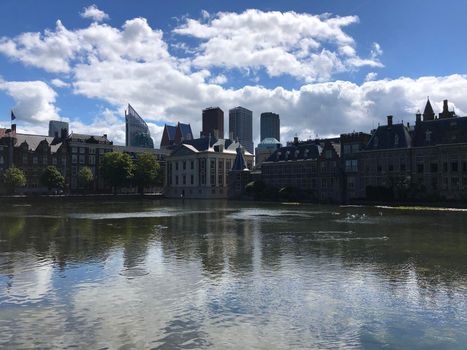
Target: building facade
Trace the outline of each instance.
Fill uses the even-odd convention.
[[[254,154],[253,134],[252,119],[253,112],[243,107],[239,106],[229,110],[229,138],[236,140],[241,144],[247,149],[249,153]]]
[[[294,142],[280,148],[271,155],[267,160],[263,162],[261,168],[262,172],[261,177],[265,184],[278,189],[285,188],[289,188],[300,192],[301,196],[310,200],[329,202],[340,202],[342,198],[340,147],[339,139],[312,140],[301,142],[296,137]]]
[[[266,112],[261,114],[260,119],[260,139],[262,143],[265,138],[274,138],[280,142],[280,119],[279,114],[274,113],[270,112]]]
[[[218,107],[210,107],[202,110],[202,130],[200,134],[201,137],[206,137],[206,139],[210,135],[212,139],[224,139],[224,113],[222,109]]]
[[[167,159],[166,170],[167,168],[166,185],[166,196],[174,198],[227,198],[228,194],[228,174],[234,163],[237,152],[237,148],[241,147],[239,143],[228,140],[221,139],[217,140],[207,137],[185,142],[180,145]],[[251,169],[253,162],[253,155],[244,150],[244,156],[247,166]]]
[[[129,103],[128,108],[125,112],[126,130],[126,146],[148,148],[154,148],[154,143],[151,137],[149,129],[146,123],[133,108]]]

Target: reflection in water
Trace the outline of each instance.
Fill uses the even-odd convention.
[[[0,346],[16,348],[41,347],[115,347],[172,349],[219,348],[263,348],[274,349],[295,348],[462,348],[466,341],[467,237],[463,230],[467,222],[467,212],[439,212],[436,217],[430,211],[396,210],[388,208],[297,206],[216,201],[141,201],[96,203],[80,201],[0,207]]]

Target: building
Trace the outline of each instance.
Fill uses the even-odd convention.
[[[67,152],[67,161],[69,165],[64,173],[65,181],[69,188],[69,192],[75,192],[80,189],[78,177],[81,168],[86,167],[90,168],[94,176],[94,183],[91,188],[92,191],[99,192],[104,192],[111,189],[106,184],[101,173],[100,165],[101,165],[104,154],[113,151],[113,142],[108,139],[106,134],[100,136],[72,133],[65,140]]]
[[[343,195],[343,202],[347,202],[351,198],[355,198],[359,195],[359,190],[363,185],[362,179],[359,175],[359,162],[360,152],[365,148],[369,141],[371,135],[363,132],[354,132],[352,133],[344,134],[340,135],[341,151],[341,159]]]
[[[149,129],[146,123],[132,107],[129,103],[128,108],[125,112],[126,130],[126,146],[137,147],[150,148],[154,148],[154,143],[151,137]]]
[[[48,136],[51,137],[63,137],[68,135],[69,131],[69,125],[67,122],[61,121],[51,120],[50,122],[49,120],[49,125]]]
[[[257,169],[261,167],[262,162],[266,160],[270,156],[278,149],[283,146],[280,143],[277,139],[273,138],[265,138],[258,145],[255,149],[255,168]]]
[[[388,116],[386,125],[380,126],[372,132],[372,136],[364,150],[360,152],[359,158],[360,164],[359,174],[363,182],[359,192],[359,198],[395,200],[462,200],[467,198],[467,117],[459,117],[452,111],[448,111],[448,100],[443,101],[443,110],[437,118],[428,99],[423,114],[417,113],[415,125],[394,124],[392,116]]]
[[[239,106],[229,110],[229,138],[236,140],[241,144],[247,149],[249,153],[253,154],[254,152],[253,136],[252,119],[252,111]]]
[[[239,146],[236,150],[236,157],[232,167],[228,173],[228,198],[235,199],[241,199],[245,193],[247,184],[251,181],[251,171],[248,167],[247,162],[245,158],[245,149]]]
[[[239,143],[224,139],[215,140],[209,137],[196,139],[184,142],[167,158],[166,195],[173,198],[227,198],[228,194],[228,174],[234,163],[237,153],[237,148],[241,147]],[[253,164],[253,155],[245,151],[243,154],[248,168],[251,169]]]
[[[67,168],[67,157],[66,146],[62,141],[54,137],[50,137],[45,135],[38,135],[19,133],[16,132],[16,125],[12,124],[12,129],[0,129],[0,174],[12,165],[23,170],[27,180],[26,185],[21,191],[31,193],[48,191],[40,184],[40,177],[47,166],[51,165],[56,166],[64,176]]]
[[[176,126],[166,125],[164,127],[160,145],[161,149],[173,148],[179,145],[184,141],[188,141],[193,139],[193,135],[190,124],[185,124],[178,122]]]
[[[270,112],[266,112],[261,114],[260,119],[260,140],[262,141],[267,138],[273,138],[280,141],[280,118],[278,114]]]
[[[289,188],[298,191],[302,197],[311,200],[330,202],[340,202],[342,199],[341,169],[340,154],[340,139],[311,140],[300,142],[295,137],[294,142],[280,148],[273,153],[267,160],[263,162],[261,167],[262,171],[261,178],[266,185],[279,189],[284,188]]]
[[[212,139],[224,139],[224,113],[222,109],[218,107],[210,107],[202,110],[202,130],[200,134],[201,137],[208,137],[210,134]]]

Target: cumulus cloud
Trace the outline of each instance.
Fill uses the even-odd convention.
[[[309,82],[329,80],[333,74],[364,66],[383,67],[378,58],[382,52],[378,44],[374,44],[370,58],[360,58],[356,52],[354,39],[344,31],[345,27],[358,22],[358,17],[354,16],[337,17],[312,15],[304,13],[271,11],[267,12],[251,9],[241,13],[221,12],[214,17],[206,16],[199,20],[188,18],[185,23],[173,29],[176,34],[197,38],[201,42],[198,48],[199,53],[193,58],[193,64],[198,67],[216,67],[259,69],[264,68],[269,76],[291,75]]]
[[[96,5],[94,5],[94,4],[84,8],[80,14],[83,18],[89,18],[97,22],[100,22],[109,18],[108,14],[98,9]]]
[[[124,124],[123,113],[126,103],[130,102],[148,123],[156,144],[160,142],[163,122],[190,122],[194,133],[198,135],[201,128],[201,110],[207,106],[218,105],[228,114],[228,109],[240,105],[254,111],[254,139],[259,142],[259,115],[266,110],[281,114],[281,140],[290,140],[296,134],[301,138],[332,136],[355,130],[367,132],[379,122],[384,122],[386,115],[393,114],[396,120],[414,121],[414,112],[423,108],[428,94],[436,111],[441,110],[442,99],[449,98],[458,115],[466,112],[467,75],[376,80],[377,75],[369,75],[370,79],[361,85],[347,81],[309,82],[296,89],[287,89],[283,87],[267,88],[259,85],[236,88],[222,85],[227,83],[222,74],[212,75],[207,64],[194,65],[195,60],[207,59],[208,46],[202,46],[198,54],[187,58],[178,58],[170,54],[162,32],[149,26],[145,18],[136,18],[127,21],[119,28],[95,22],[82,29],[68,30],[59,21],[55,30],[42,33],[25,33],[13,38],[3,38],[0,42],[0,52],[22,62],[57,74],[56,87],[65,79],[75,94],[105,102],[110,107],[96,113],[96,119],[85,123],[76,116],[70,116],[71,130],[99,134],[107,133],[116,143],[124,143]],[[222,51],[222,57],[236,55],[234,39],[229,41],[227,32],[236,40],[238,28],[249,23],[244,17],[251,18],[250,29],[258,28],[257,34],[263,33],[262,26],[281,29],[278,33],[267,35],[254,46],[254,52],[265,59],[258,61],[267,70],[279,74],[283,66],[291,67],[291,61],[296,63],[295,71],[314,70],[312,76],[319,80],[338,70],[350,69],[349,59],[370,60],[374,66],[382,53],[380,46],[374,43],[368,58],[357,57],[356,43],[342,28],[358,21],[356,17],[313,16],[290,13],[248,11],[241,14],[217,14],[207,23],[191,20],[176,29],[180,34],[196,36],[212,49],[216,39],[214,32],[219,32],[220,48],[227,42],[232,51]],[[18,117],[29,121],[31,130],[37,130],[39,124],[46,126],[46,121],[60,117],[56,102],[56,92],[44,82],[0,82],[0,88],[15,99]],[[55,61],[56,65],[49,65],[46,61],[29,57],[34,52]],[[242,69],[254,69],[255,63],[245,63]],[[267,61],[269,52],[275,52],[274,60]],[[250,33],[243,31],[246,41],[250,40]],[[228,118],[225,118],[225,130],[228,130]],[[222,71],[232,73],[224,66]],[[328,41],[335,49],[329,49]]]
[[[366,81],[372,81],[376,79],[378,74],[375,72],[370,72],[366,75],[365,80]]]
[[[42,123],[52,119],[60,119],[58,108],[55,105],[57,93],[45,83],[41,81],[27,81],[23,82],[15,81],[0,81],[0,90],[2,90],[14,99],[15,103],[13,110],[17,118],[28,123]]]
[[[70,84],[60,79],[56,78],[51,80],[52,85],[59,88],[68,87]]]

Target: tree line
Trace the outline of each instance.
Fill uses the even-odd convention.
[[[139,193],[143,193],[146,187],[162,184],[162,178],[159,164],[153,154],[149,153],[141,153],[133,160],[129,154],[121,152],[110,152],[103,155],[102,162],[100,167],[103,178],[112,188],[113,193],[116,193],[119,188],[136,186]],[[16,189],[25,187],[27,183],[27,177],[22,169],[12,166],[4,172],[2,181],[4,186],[9,193],[14,193]],[[65,179],[56,166],[47,166],[42,173],[40,177],[40,183],[50,191],[54,190],[59,191],[64,189],[65,185]],[[92,190],[95,182],[95,177],[91,169],[85,166],[81,168],[78,174],[78,183],[80,190],[87,192]]]

